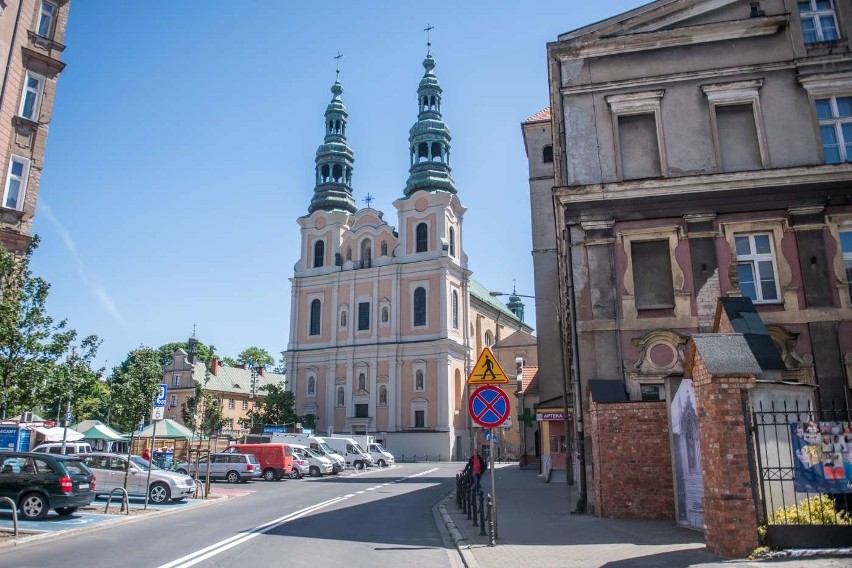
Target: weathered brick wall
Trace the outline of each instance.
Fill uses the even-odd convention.
[[[675,512],[669,432],[666,403],[662,401],[600,404],[592,402],[589,411],[590,423],[588,427],[592,438],[594,477],[594,490],[597,502],[596,513],[600,517],[666,520],[674,520]]]
[[[715,376],[710,374],[701,359],[700,354],[696,353],[692,377],[696,395],[699,426],[699,440],[703,466],[705,542],[708,550],[723,556],[739,558],[748,556],[758,545],[754,502],[752,498],[747,450],[747,441],[741,403],[742,397],[756,383],[753,376]]]

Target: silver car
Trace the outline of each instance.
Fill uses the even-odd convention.
[[[152,503],[176,502],[185,499],[193,494],[196,488],[195,481],[189,476],[163,470],[155,466],[150,472],[150,483],[148,472],[148,462],[139,456],[132,456],[128,464],[128,455],[100,452],[77,455],[96,476],[96,493],[101,494],[109,494],[113,489],[124,487],[125,477],[127,478],[126,490],[130,496],[147,496]]]
[[[254,454],[224,453],[210,453],[209,460],[211,464],[210,475],[211,480],[221,479],[230,483],[247,482],[262,477],[263,473],[261,465]],[[178,472],[190,475],[197,475],[200,480],[206,476],[208,467],[208,460],[206,456],[200,459],[197,468],[195,462],[180,462],[175,466]]]

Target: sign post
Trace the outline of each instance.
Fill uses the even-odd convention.
[[[150,481],[151,471],[153,467],[153,454],[156,437],[156,433],[157,423],[164,418],[164,413],[168,389],[168,385],[161,383],[158,386],[153,405],[151,417],[153,423],[148,469],[146,483],[146,488],[144,509],[147,510],[150,491]]]

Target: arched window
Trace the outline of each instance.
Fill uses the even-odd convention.
[[[369,261],[372,256],[372,241],[369,239],[364,239],[361,243],[361,254],[360,259],[363,261]]]
[[[364,373],[359,373],[358,380],[358,390],[361,391],[366,391],[366,378]]]
[[[343,166],[339,164],[334,164],[332,168],[332,177],[334,182],[340,182],[343,175]]]
[[[419,287],[414,290],[413,307],[414,309],[413,326],[425,326],[427,322],[426,319],[426,291],[424,287]]]
[[[345,404],[345,395],[344,388],[342,387],[338,387],[337,392],[337,406],[342,408]]]
[[[309,335],[313,336],[320,335],[321,325],[321,303],[319,299],[315,299],[311,301],[310,308],[310,316]]]
[[[449,227],[449,253],[451,257],[455,257],[455,232],[453,227]]]
[[[547,145],[543,147],[542,154],[542,158],[544,163],[553,163],[553,145]]]
[[[485,343],[488,347],[492,346],[494,342],[493,337],[493,335],[490,330],[489,330],[485,332]]]
[[[452,323],[453,329],[459,329],[459,305],[458,307],[459,299],[458,292],[454,290],[452,292]]]
[[[389,317],[389,311],[387,307],[382,307],[381,314],[381,323],[388,323]]]
[[[340,316],[340,326],[341,328],[345,328],[348,324],[348,312],[344,310],[345,311],[341,311]]]
[[[316,392],[316,380],[314,376],[309,376],[307,382],[307,396],[315,396]]]
[[[416,252],[426,252],[428,249],[428,225],[425,223],[419,223],[416,227]]]
[[[433,142],[431,148],[431,161],[443,161],[443,157],[440,143],[436,142]]]
[[[324,164],[321,168],[321,182],[325,183],[329,180],[330,170],[329,166],[328,164]]]
[[[387,256],[388,252],[388,246],[386,241],[382,241],[381,246],[381,255],[383,256]]]
[[[422,370],[417,370],[415,374],[415,391],[422,391],[425,389],[424,378],[424,374]]]
[[[384,384],[379,387],[378,404],[380,406],[387,406],[387,388]]]
[[[324,257],[325,253],[324,246],[324,241],[319,240],[315,242],[314,249],[314,261],[313,265],[315,269],[316,268],[324,266]]]
[[[423,142],[418,145],[417,152],[417,162],[419,163],[428,160],[428,151],[429,147],[427,143]]]

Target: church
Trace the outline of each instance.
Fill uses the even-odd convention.
[[[295,393],[296,414],[315,416],[316,435],[376,434],[397,457],[427,457],[431,459],[461,459],[469,455],[474,433],[467,408],[467,375],[480,350],[519,330],[532,331],[523,321],[523,307],[518,300],[511,311],[471,277],[464,245],[463,221],[466,210],[459,197],[449,164],[451,135],[441,115],[442,90],[434,71],[436,63],[428,49],[422,78],[417,89],[417,119],[409,131],[410,167],[402,196],[394,201],[397,227],[388,224],[382,212],[369,206],[357,209],[353,189],[354,154],[346,138],[348,113],[341,97],[343,89],[338,77],[331,89],[333,96],[325,112],[325,137],[315,156],[316,183],[307,214],[299,218],[301,246],[292,281],[290,334],[287,352],[289,388]]]

